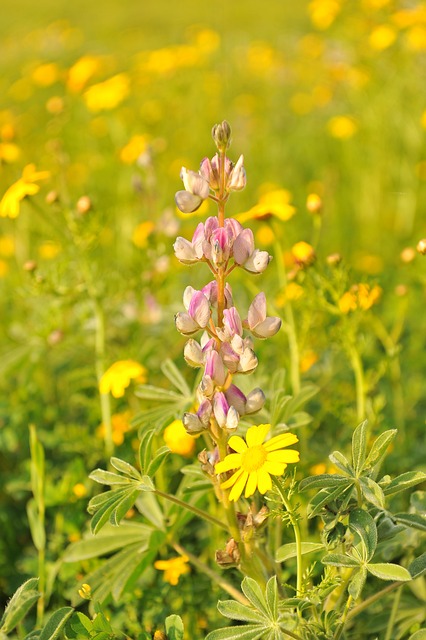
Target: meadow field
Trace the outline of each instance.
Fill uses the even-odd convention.
[[[105,2],[2,0],[0,27],[0,610],[0,639],[172,639],[425,640],[426,636],[426,92],[426,3],[419,0],[348,0],[196,2],[109,0]]]

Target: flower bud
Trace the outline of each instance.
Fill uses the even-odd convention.
[[[245,412],[246,414],[250,414],[255,413],[260,410],[263,406],[265,402],[265,395],[260,388],[256,388],[248,394],[246,403]]]
[[[247,318],[243,323],[257,338],[266,338],[275,335],[281,327],[281,319],[276,317],[266,317],[266,299],[265,294],[262,292],[257,294],[249,308]]]
[[[184,264],[192,264],[198,261],[199,259],[195,250],[191,242],[181,237],[177,237],[175,242],[173,246],[175,254],[178,260]]]
[[[308,212],[312,214],[320,214],[322,209],[322,201],[319,195],[315,193],[312,193],[308,195],[306,205]]]
[[[238,191],[244,189],[246,185],[246,173],[243,164],[244,159],[242,154],[233,168],[228,181],[227,187],[227,191]]]
[[[225,392],[226,399],[229,405],[235,407],[240,416],[243,416],[246,412],[246,401],[247,399],[244,393],[235,385],[231,384]]]
[[[209,182],[210,188],[214,190],[218,190],[220,185],[219,184],[218,155],[216,154],[211,162],[207,157],[202,160],[200,167],[200,174]]]
[[[210,243],[211,241],[211,258],[213,262],[216,266],[221,266],[228,260],[230,253],[230,241],[228,233],[226,229],[222,227],[217,229],[212,233]]]
[[[416,247],[417,252],[421,254],[422,255],[426,255],[426,239],[421,239],[418,243]]]
[[[182,190],[175,193],[175,203],[179,210],[183,213],[192,213],[196,211],[202,204],[203,200],[200,196],[191,194],[187,191]]]
[[[246,262],[242,265],[244,269],[252,273],[262,273],[267,267],[269,263],[272,258],[267,251],[261,251],[256,249]]]
[[[202,366],[203,362],[203,351],[201,347],[198,342],[193,339],[189,339],[184,348],[184,357],[186,362],[191,366],[196,368]]]
[[[217,124],[213,126],[212,132],[212,136],[215,143],[219,151],[224,152],[230,146],[231,138],[231,128],[228,122],[225,119],[221,124]]]
[[[203,200],[208,198],[210,190],[209,183],[200,173],[195,172],[191,170],[188,170],[184,167],[182,167],[181,172],[181,178],[184,184],[185,190],[194,195],[199,196]]]

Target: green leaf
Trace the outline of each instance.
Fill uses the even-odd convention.
[[[419,514],[409,513],[399,513],[392,516],[395,521],[409,527],[423,531],[426,531],[426,517]]]
[[[296,557],[297,553],[297,548],[296,543],[288,543],[283,545],[277,549],[276,553],[275,562],[283,562],[291,558]],[[324,545],[319,543],[307,542],[302,542],[301,547],[302,555],[324,549]]]
[[[366,500],[375,506],[380,509],[384,508],[385,501],[385,497],[382,488],[373,480],[367,476],[361,476],[359,479],[361,491]]]
[[[377,544],[377,530],[375,522],[371,515],[362,509],[354,509],[349,516],[349,528],[355,537],[355,543],[359,542],[361,546],[361,556],[366,563],[373,557]]]
[[[322,564],[336,566],[354,568],[359,566],[359,561],[354,557],[342,554],[329,554],[321,559]]]
[[[191,398],[192,394],[190,389],[184,378],[175,364],[171,359],[166,359],[161,365],[161,369],[164,374],[168,379],[180,392],[183,396],[187,398]]]
[[[137,485],[139,490],[142,491],[149,491],[147,492],[155,491],[155,487],[151,478],[147,475],[143,475],[142,478],[141,482]]]
[[[413,634],[412,634],[408,640],[426,640],[426,629],[419,629]]]
[[[66,638],[68,635],[70,626],[75,635],[76,633],[76,637],[83,637],[81,638],[89,637],[92,630],[92,623],[90,619],[84,614],[80,612],[75,612],[71,618],[67,628],[67,633]]]
[[[144,474],[148,468],[151,460],[152,441],[156,431],[152,428],[145,431],[141,439],[139,450],[139,459],[141,471]]]
[[[368,469],[372,468],[377,465],[381,462],[391,441],[393,440],[397,433],[396,429],[392,430],[387,430],[377,437],[372,446],[366,460],[364,464],[364,469]]]
[[[103,527],[108,520],[114,525],[118,524],[127,512],[133,505],[137,498],[139,493],[139,488],[134,489],[134,486],[125,489],[112,492],[111,500],[104,504],[94,515],[91,522],[91,531],[95,534]]]
[[[285,406],[285,410],[281,417],[281,421],[288,422],[291,417],[304,405],[313,397],[318,393],[319,389],[317,385],[312,384],[308,384],[303,386],[298,394],[293,397],[289,399]]]
[[[158,529],[163,530],[165,526],[163,512],[155,495],[151,492],[140,492],[135,504],[139,512],[151,523]]]
[[[320,474],[317,476],[311,476],[304,479],[299,483],[299,490],[303,491],[307,489],[322,488],[329,488],[336,486],[343,485],[347,486],[349,481],[347,476],[343,476],[336,474]]]
[[[426,551],[423,554],[413,560],[409,566],[408,569],[413,579],[418,577],[422,575],[426,572]]]
[[[158,449],[155,455],[149,464],[147,470],[147,475],[151,476],[153,477],[171,451],[167,445]]]
[[[419,471],[410,471],[400,475],[395,478],[388,484],[384,488],[384,492],[385,496],[392,495],[411,487],[426,481],[426,473]]]
[[[180,616],[176,615],[171,615],[166,618],[165,623],[165,627],[166,633],[168,640],[183,640],[184,634],[184,627],[183,622]]]
[[[35,548],[39,551],[45,549],[46,540],[45,531],[43,523],[39,516],[36,501],[32,498],[27,504],[27,515],[29,523],[32,538]]]
[[[352,576],[348,586],[348,592],[352,597],[355,600],[359,598],[366,582],[367,572],[366,568],[362,565],[355,574]]]
[[[6,634],[10,633],[24,617],[41,595],[37,590],[38,578],[31,578],[21,585],[14,594],[7,605],[0,621],[0,630]]]
[[[205,640],[260,640],[268,629],[269,628],[264,626],[254,625],[232,626],[212,631],[206,636]]]
[[[352,439],[352,463],[354,468],[357,475],[361,472],[366,458],[367,438],[368,427],[367,424],[367,419],[355,428]]]
[[[262,613],[252,608],[232,600],[224,601],[219,600],[217,607],[219,612],[224,616],[231,619],[246,622],[251,622],[259,624],[265,624],[265,615]]]
[[[118,474],[101,469],[97,469],[90,473],[89,478],[101,484],[112,486],[115,485],[123,485],[128,484],[133,481],[128,478]]]
[[[320,513],[324,507],[332,502],[337,498],[346,496],[352,492],[352,487],[348,480],[347,484],[338,486],[332,490],[321,489],[310,502],[308,506],[308,518],[312,518]]]
[[[399,565],[391,563],[370,563],[366,565],[369,572],[373,575],[383,580],[400,581],[408,581],[412,579],[411,575],[407,569]]]
[[[134,479],[139,480],[141,479],[141,475],[137,469],[133,466],[126,462],[120,459],[115,457],[111,457],[110,461],[112,466],[117,470],[122,473]]]
[[[39,440],[38,441],[36,430],[34,425],[30,425],[30,442],[31,464],[31,479],[32,491],[37,504],[44,499],[44,495],[45,459],[44,450]]]
[[[181,395],[173,391],[150,385],[141,385],[135,388],[135,395],[140,398],[144,400],[155,401],[165,403],[171,403],[182,402],[183,399]]]
[[[349,463],[346,457],[342,453],[338,451],[334,451],[329,457],[330,461],[342,471],[351,477],[353,477],[356,475],[354,469]]]
[[[58,637],[65,625],[67,621],[75,610],[71,607],[62,607],[53,613],[45,625],[42,629],[39,636],[39,640],[53,640]]]
[[[274,620],[274,621],[278,619],[278,595],[277,580],[276,576],[272,576],[268,581],[266,587],[265,594],[266,602],[270,612],[270,620]]]
[[[253,605],[257,609],[264,613],[268,617],[269,612],[265,598],[261,588],[255,580],[249,577],[245,577],[242,582],[241,587],[243,592],[246,597]]]

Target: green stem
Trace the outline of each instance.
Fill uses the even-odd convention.
[[[105,368],[104,360],[105,358],[105,318],[103,309],[98,298],[96,296],[92,298],[94,306],[96,324],[95,343],[95,362],[98,387]],[[104,428],[104,439],[105,454],[108,460],[114,452],[114,444],[112,435],[111,407],[109,394],[100,393],[100,403],[102,423]]]
[[[235,600],[246,606],[250,606],[250,602],[246,599],[244,595],[231,585],[212,569],[183,547],[177,543],[172,543],[172,545],[176,551],[182,555],[186,555],[194,566],[209,577],[215,582]]]
[[[404,582],[393,582],[382,590],[366,599],[366,600],[352,609],[347,616],[347,620],[351,619],[356,616],[370,606],[370,605],[379,600],[384,596],[405,584]]]
[[[351,364],[354,373],[356,389],[356,395],[357,417],[358,421],[360,422],[366,418],[366,408],[365,385],[365,379],[362,361],[360,356],[354,344],[350,344],[348,348]]]
[[[351,595],[349,595],[342,616],[340,624],[334,637],[334,640],[338,640],[341,638],[346,622],[347,621],[349,612],[353,599]]]
[[[295,538],[296,550],[297,573],[296,594],[299,597],[303,591],[302,576],[303,578],[302,555],[302,545],[301,534],[298,521],[294,514],[291,504],[287,498],[280,482],[275,476],[271,476],[274,483],[279,493],[283,503],[289,515],[293,529]]]
[[[188,503],[184,502],[178,498],[170,494],[161,491],[155,488],[154,492],[158,497],[163,498],[180,506],[191,512],[210,523],[223,529],[228,530],[227,524],[210,515],[206,512]]]
[[[400,588],[394,595],[393,603],[387,627],[386,634],[384,640],[391,640],[393,636],[394,625],[395,623],[396,617],[398,610],[402,592]]]

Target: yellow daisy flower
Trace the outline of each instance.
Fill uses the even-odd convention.
[[[280,451],[284,448],[297,442],[297,436],[287,432],[274,437],[264,442],[271,427],[270,423],[249,427],[246,436],[246,441],[239,436],[233,436],[229,439],[228,446],[236,452],[226,456],[224,460],[215,465],[215,471],[219,474],[234,469],[238,470],[220,486],[225,489],[232,487],[229,497],[229,501],[235,501],[239,499],[244,489],[246,498],[250,497],[258,489],[262,495],[272,488],[271,475],[278,476],[282,475],[288,463],[295,463],[299,461],[299,452],[292,450]]]
[[[40,186],[36,182],[49,178],[51,172],[45,171],[41,171],[37,172],[34,164],[28,164],[23,170],[22,177],[8,188],[0,202],[0,217],[4,217],[15,218],[19,215],[20,203],[26,196],[35,195],[40,190]]]
[[[295,214],[296,210],[290,203],[291,194],[286,189],[274,189],[268,191],[261,196],[258,203],[248,211],[235,216],[238,221],[243,224],[249,220],[264,220],[273,216],[284,222],[288,220]]]
[[[154,567],[159,570],[164,570],[164,580],[173,586],[177,585],[179,580],[180,576],[190,572],[190,568],[187,563],[189,562],[189,558],[183,554],[183,556],[172,558],[168,560],[159,560],[154,563]]]
[[[129,386],[132,379],[134,379],[138,382],[143,383],[146,381],[146,368],[132,360],[122,360],[114,363],[101,377],[99,384],[100,393],[105,394],[109,392],[116,398],[124,396],[125,389]]]

